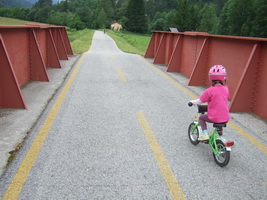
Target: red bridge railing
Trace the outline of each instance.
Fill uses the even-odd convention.
[[[30,81],[49,81],[49,79],[46,68],[61,68],[60,60],[68,60],[68,55],[73,55],[73,54],[65,27],[50,26],[44,25],[33,25],[18,26],[0,26],[0,108],[27,108],[21,92],[21,87]]]
[[[169,32],[153,31],[149,45],[145,55],[146,58],[154,58],[154,63],[159,64],[165,64],[167,67],[167,72],[180,72],[189,78],[188,86],[210,86],[210,82],[208,76],[208,71],[210,67],[216,64],[220,64],[226,67],[228,74],[227,84],[230,90],[231,97],[230,112],[249,112],[254,113],[263,118],[267,119],[267,108],[265,104],[267,101],[267,39],[262,38],[240,37],[229,36],[211,35],[206,33],[192,32],[177,33]]]

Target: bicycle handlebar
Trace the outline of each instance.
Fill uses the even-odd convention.
[[[192,101],[191,103],[190,101],[188,104],[189,107],[192,107],[193,105]]]

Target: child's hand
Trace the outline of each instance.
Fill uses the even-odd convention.
[[[199,99],[195,99],[197,100],[190,100],[190,102],[194,105],[198,105],[202,103],[203,102]]]
[[[190,100],[189,102],[194,105],[196,105],[196,104],[195,100]]]

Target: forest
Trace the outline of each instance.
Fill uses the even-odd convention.
[[[149,33],[153,30],[168,31],[170,27],[175,27],[181,32],[189,31],[206,32],[212,34],[257,37],[267,37],[267,0],[69,0],[61,1],[55,4],[52,0],[38,0],[30,8],[22,5],[15,7],[8,7],[2,2],[6,0],[0,0],[0,16],[20,19],[24,20],[57,25],[67,26],[73,29],[81,30],[82,29],[98,29],[109,28],[111,23],[117,21],[123,25],[123,30],[138,33]]]

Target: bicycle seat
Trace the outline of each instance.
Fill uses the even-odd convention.
[[[223,122],[225,123],[213,123],[213,127],[226,127],[226,123],[228,122]]]

